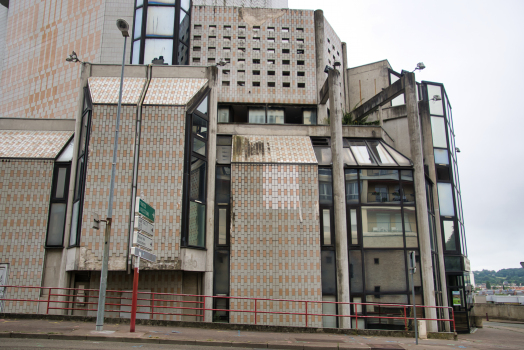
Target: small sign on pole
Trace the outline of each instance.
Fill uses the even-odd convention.
[[[133,244],[137,245],[149,251],[152,251],[153,247],[153,239],[147,235],[143,234],[143,233],[138,231],[134,231],[133,240]]]
[[[155,220],[155,209],[147,203],[138,197],[136,197],[135,211],[136,213],[141,215],[153,223]]]

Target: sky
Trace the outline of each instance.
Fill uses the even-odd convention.
[[[452,108],[456,145],[461,150],[458,159],[468,253],[472,270],[512,268],[521,268],[520,262],[524,260],[524,137],[524,113],[521,105],[519,82],[524,79],[524,1],[441,0],[437,1],[393,0],[328,0],[323,2],[306,0],[289,0],[289,8],[298,9],[322,9],[325,17],[343,42],[347,42],[348,68],[387,59],[395,71],[413,70],[419,61],[427,65],[425,70],[416,72],[417,81],[425,80],[444,83]]]

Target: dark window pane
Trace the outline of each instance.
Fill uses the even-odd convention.
[[[331,295],[336,295],[336,289],[335,266],[335,251],[321,251],[321,268],[322,290],[322,294]]]
[[[350,272],[349,270],[350,276],[351,285],[350,292],[353,293],[359,293],[363,292],[363,287],[362,264],[362,254],[360,250],[352,250],[349,252],[350,268]]]
[[[402,170],[401,172],[402,188],[402,201],[406,204],[414,204],[415,196],[414,191],[413,174],[411,170]]]
[[[333,201],[332,184],[332,173],[331,169],[320,168],[318,169],[319,177],[319,198],[320,204],[324,204],[331,205]]]
[[[80,201],[78,201],[73,204],[73,206],[71,224],[70,237],[69,242],[69,246],[73,246],[77,245],[77,234],[79,217],[79,213]]]
[[[357,172],[359,172],[355,169],[345,169],[346,192],[346,204],[358,204],[359,201],[358,196],[359,194]],[[362,190],[362,183],[360,186]]]
[[[193,137],[193,152],[195,152],[204,156],[206,156],[206,143],[203,141],[195,137],[194,139]]]
[[[64,228],[66,212],[66,203],[53,203],[50,208],[49,227],[47,237],[47,246],[61,246],[63,241]]]
[[[303,124],[308,125],[316,125],[317,123],[317,115],[316,110],[303,110]]]
[[[218,211],[218,244],[221,245],[226,245],[227,243],[227,212],[228,212],[227,208],[219,208]]]
[[[373,169],[371,170],[362,170],[361,174],[362,186],[362,203],[392,203],[399,204],[401,199],[398,172],[397,170],[385,170]]]
[[[404,207],[404,229],[406,241],[406,248],[414,248],[418,247],[418,238],[416,216],[416,212],[414,208]],[[430,232],[432,229],[430,227]]]
[[[189,61],[189,53],[188,46],[182,43],[179,43],[177,55],[178,65],[188,65]]]
[[[363,246],[366,248],[403,248],[404,244],[402,228],[402,220],[400,208],[388,207],[362,207],[362,224]]]
[[[230,121],[230,108],[226,107],[220,108],[219,106],[218,111],[218,123],[229,123]]]
[[[188,245],[193,246],[204,247],[205,233],[205,212],[206,206],[202,204],[195,202],[190,202],[188,226]]]
[[[200,159],[201,158],[192,157],[191,169],[190,178],[190,200],[195,200],[199,201],[203,203],[205,202],[206,166],[206,162]]]
[[[208,113],[208,97],[207,95],[197,108],[197,111],[205,115],[209,114]]]
[[[182,42],[187,44],[189,40],[189,33],[190,17],[185,11],[181,10],[180,13],[179,36],[179,40]]]
[[[322,212],[322,242],[323,245],[330,245],[332,244],[331,235],[331,220],[330,209],[323,209]]]
[[[217,167],[216,172],[216,196],[215,200],[217,204],[230,204],[230,189],[231,171],[229,167]]]
[[[84,157],[78,158],[77,165],[76,175],[75,192],[74,198],[75,200],[79,199],[81,194],[83,190],[83,185],[82,180],[84,169]]]
[[[350,233],[350,244],[354,245],[358,244],[357,213],[357,209],[350,209],[349,214],[348,230]]]
[[[204,138],[207,138],[208,129],[207,125],[207,121],[202,118],[201,118],[194,114],[193,119],[192,132]]]
[[[449,167],[445,166],[436,166],[436,170],[437,180],[442,181],[449,181],[450,179],[450,171]]]
[[[446,272],[451,271],[461,271],[462,269],[461,264],[460,257],[456,256],[445,256],[444,258],[445,268]]]
[[[214,262],[215,260],[214,269],[214,291],[215,295],[220,294],[229,295],[229,286],[230,276],[229,278],[230,256],[229,251],[225,250],[216,250],[214,256]]]
[[[284,122],[284,109],[268,109],[267,114],[267,122],[271,124],[283,124]]]
[[[249,107],[248,112],[249,123],[263,124],[266,122],[265,119],[265,109],[263,108],[250,108]]]
[[[404,250],[371,250],[369,251],[364,251],[364,264],[365,268],[366,292],[374,292],[376,286],[379,286],[381,292],[402,292],[407,291],[405,261]],[[377,258],[379,259],[379,264],[375,264],[373,260]]]
[[[444,220],[443,223],[444,238],[445,244],[445,250],[457,251],[456,240],[456,233],[454,221],[446,220]]]
[[[54,197],[58,199],[62,199],[65,197],[63,196],[67,194],[67,189],[65,188],[67,180],[66,178],[67,172],[67,168],[65,167],[60,167],[62,168],[58,168],[58,173],[57,178],[56,189]]]

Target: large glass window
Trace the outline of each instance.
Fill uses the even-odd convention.
[[[364,248],[404,248],[404,243],[402,225],[401,209],[393,207],[362,207],[362,228],[363,244]]]
[[[442,93],[441,88],[440,86],[432,85],[427,85],[429,104],[430,110],[430,114],[435,115],[443,116],[444,114],[443,103],[443,97]]]
[[[440,214],[442,216],[454,216],[455,212],[453,202],[453,192],[451,183],[438,183],[437,185],[439,202]]]
[[[63,243],[66,217],[67,202],[68,196],[70,172],[70,166],[72,158],[72,152],[68,152],[68,145],[58,158],[54,170],[52,189],[50,199],[50,205],[46,243],[46,247],[63,247]],[[69,143],[72,145],[72,141]]]
[[[136,0],[135,7],[132,53],[131,60],[132,64],[149,64],[155,59],[163,58],[164,64],[185,65],[189,64],[189,48],[190,6],[190,1],[186,0]]]

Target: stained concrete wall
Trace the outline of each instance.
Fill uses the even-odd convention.
[[[511,305],[493,304],[475,303],[472,312],[473,316],[485,317],[487,313],[487,315],[491,318],[507,319],[508,320],[524,321],[524,305]]]

